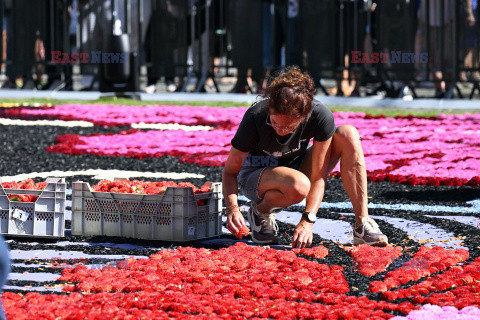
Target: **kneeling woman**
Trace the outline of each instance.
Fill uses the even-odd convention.
[[[353,227],[354,244],[387,245],[388,239],[380,230],[375,221],[368,216],[366,167],[359,134],[355,127],[349,125],[335,126],[333,113],[318,101],[313,99],[315,89],[313,80],[309,75],[300,71],[297,67],[293,67],[274,79],[269,87],[265,90],[263,98],[256,102],[247,110],[231,143],[232,147],[223,172],[223,191],[227,208],[227,228],[234,233],[246,224],[238,206],[238,191],[252,201],[247,215],[251,228],[251,236],[254,242],[261,244],[273,244],[278,243],[275,212],[280,209],[300,202],[306,198],[305,210],[294,232],[292,246],[297,248],[310,247],[313,238],[312,229],[324,194],[326,178],[339,161],[343,185],[353,205],[356,221]],[[314,139],[312,147],[308,147],[310,138]]]

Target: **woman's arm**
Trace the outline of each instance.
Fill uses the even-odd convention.
[[[312,149],[312,159],[310,176],[309,177],[311,184],[309,192],[306,198],[306,203],[305,212],[310,212],[317,213],[324,195],[326,180],[329,174],[328,169],[330,161],[332,137],[327,140],[320,142],[314,141]],[[314,224],[307,221],[302,218],[302,219],[296,227],[294,232],[292,244],[293,248],[303,248],[311,245],[313,238],[312,228]]]
[[[306,206],[305,211],[310,212],[317,212],[323,199],[326,181],[329,173],[328,169],[330,161],[332,137],[328,140],[320,142],[314,140],[312,154],[312,166],[310,179],[311,183],[311,187],[306,199]]]
[[[241,169],[243,160],[247,157],[248,153],[242,152],[232,146],[224,168],[222,178],[222,183],[223,193],[226,204],[227,212],[226,211],[227,219],[227,229],[236,234],[241,226],[245,226],[245,222],[243,216],[239,210],[238,203],[238,182],[237,178],[238,174]]]

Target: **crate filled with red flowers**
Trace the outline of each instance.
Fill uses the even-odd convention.
[[[43,182],[39,182],[35,183],[32,179],[27,179],[20,182],[4,182],[0,181],[0,233],[6,235],[13,236],[46,237],[64,237],[65,219],[66,185],[64,178],[48,178]]]
[[[188,182],[175,183],[171,181],[151,182],[147,181],[114,179],[116,180],[102,180],[99,184],[92,187],[86,182],[73,182],[72,187],[72,235],[98,235],[145,239],[173,241],[187,241],[217,236],[221,234],[221,222],[222,202],[221,183],[207,182],[200,189]]]

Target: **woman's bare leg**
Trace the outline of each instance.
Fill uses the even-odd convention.
[[[307,195],[310,189],[310,181],[305,175],[297,170],[286,167],[271,167],[264,170],[260,179],[258,190],[259,196],[264,199],[257,205],[258,212],[267,213],[275,209],[286,207],[302,201]]]
[[[361,224],[362,217],[368,217],[367,177],[363,150],[361,146],[359,133],[355,127],[348,125],[344,125],[337,128],[332,140],[332,149],[327,172],[330,173],[340,160],[340,168],[343,185],[351,201],[357,224]],[[311,150],[309,150],[300,170],[310,178],[312,158]]]

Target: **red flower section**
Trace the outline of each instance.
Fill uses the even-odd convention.
[[[44,295],[37,293],[29,293],[24,296],[8,292],[3,294],[3,302],[7,318],[23,320],[38,319],[188,319],[235,319],[258,318],[283,319],[388,319],[394,316],[381,310],[398,310],[406,313],[414,308],[408,302],[398,305],[382,302],[377,303],[365,297],[359,297],[330,294],[311,294],[312,298],[311,302],[321,303],[306,303],[276,298],[237,298],[231,295],[219,294],[204,295],[191,293],[187,294],[180,291],[166,291],[162,292],[147,292],[143,291],[132,293],[104,293],[84,295],[73,293],[69,295]]]
[[[401,289],[394,291],[382,292],[382,298],[386,300],[392,300],[413,297],[412,301],[416,303],[432,303],[430,299],[422,296],[438,291],[444,291],[456,287],[461,290],[454,289],[447,294],[436,295],[440,297],[443,302],[442,306],[448,305],[460,308],[475,304],[480,304],[480,297],[478,296],[479,290],[475,291],[475,287],[480,279],[480,258],[477,258],[471,263],[465,266],[454,266],[444,273],[439,274],[420,283],[405,289]],[[465,300],[461,301],[456,301],[461,297],[455,293],[462,293],[463,298],[468,297],[470,301],[465,305]],[[464,294],[467,290],[470,293]],[[448,297],[452,298],[449,301]]]
[[[328,250],[326,247],[322,246],[317,246],[317,247],[298,249],[292,249],[292,252],[315,258],[323,259],[324,258],[328,255]]]
[[[172,181],[164,181],[156,182],[133,180],[134,181],[127,180],[115,181],[105,180],[101,180],[98,185],[94,185],[92,188],[93,191],[102,192],[125,193],[145,194],[156,195],[160,195],[164,193],[168,187],[192,187],[194,194],[202,193],[206,193],[210,192],[210,186],[205,185],[198,189],[194,184],[188,182],[184,182],[176,183]]]
[[[247,228],[249,227],[243,226],[239,228],[237,233],[233,234],[239,239],[242,239],[243,236],[248,236],[250,233],[249,229]]]
[[[235,135],[233,131],[226,132],[221,130],[209,132],[207,137],[196,139],[204,144],[192,144],[187,141],[185,145],[168,148],[141,148],[144,146],[137,148],[129,148],[129,151],[125,153],[119,152],[108,152],[105,147],[97,148],[78,148],[88,143],[82,140],[85,136],[70,134],[59,136],[55,139],[56,145],[45,148],[47,152],[63,153],[71,155],[90,154],[101,156],[108,156],[112,157],[123,156],[140,159],[155,157],[172,156],[178,158],[180,162],[183,162],[205,166],[224,166],[229,153],[225,145],[220,141],[214,144],[209,136],[221,134],[224,138]],[[144,132],[136,129],[131,129],[117,133],[121,136],[128,136]],[[111,133],[93,134],[85,137],[101,137],[115,136],[117,134]],[[191,135],[199,136],[199,132]],[[211,149],[212,144],[214,145],[213,150]],[[158,139],[163,139],[161,135]],[[199,152],[199,148],[204,149]]]
[[[358,271],[366,276],[372,276],[380,272],[385,271],[388,266],[392,263],[392,261],[402,255],[402,248],[398,247],[393,247],[389,246],[385,247],[375,247],[364,244],[351,248],[345,248],[348,253],[352,256],[355,261]]]
[[[2,296],[7,318],[24,319],[40,318],[55,319],[138,319],[169,318],[221,319],[268,318],[296,319],[388,319],[394,316],[385,312],[396,311],[406,314],[417,307],[409,302],[395,304],[384,301],[373,301],[365,297],[347,296],[349,289],[344,276],[342,267],[335,265],[330,266],[300,258],[290,251],[281,251],[264,247],[250,247],[243,243],[238,243],[232,247],[219,250],[180,248],[174,251],[165,250],[142,260],[129,259],[118,264],[117,268],[89,269],[83,266],[64,270],[60,281],[76,282],[75,285],[66,286],[63,291],[72,292],[68,295],[43,295],[36,293],[29,293],[24,296],[7,292]]]
[[[35,202],[38,198],[38,196],[32,195],[13,194],[9,194],[7,198],[11,201],[20,202]]]
[[[368,180],[376,182],[379,181],[387,181],[410,185],[422,185],[445,186],[462,186],[466,185],[475,187],[480,185],[480,177],[478,176],[474,177],[470,179],[457,178],[437,177],[423,177],[412,174],[406,176],[404,175],[397,175],[389,173],[391,171],[396,168],[393,166],[386,170],[378,170],[371,172],[367,173]],[[408,163],[404,164],[407,165]]]
[[[36,190],[42,190],[46,187],[47,183],[45,182],[41,182],[35,183],[31,178],[18,182],[4,182],[1,184],[4,189],[13,189]],[[35,195],[21,194],[8,194],[9,201],[26,202],[35,202],[39,197]]]
[[[434,293],[427,297],[418,297],[411,299],[417,303],[428,304],[433,304],[441,306],[454,306],[459,309],[469,306],[480,306],[480,287],[478,284],[480,280],[480,258],[477,258],[470,264],[464,267],[462,272],[459,272],[455,277],[456,285],[457,287],[444,293]]]
[[[156,195],[160,195],[164,193],[168,187],[192,187],[194,194],[211,192],[210,186],[205,184],[200,189],[191,183],[187,182],[181,182],[177,184],[175,182],[171,181],[152,182],[148,181],[145,182],[137,180],[130,181],[130,180],[113,181],[107,180],[103,180],[98,183],[100,184],[92,186],[92,190],[98,192],[125,193],[143,194]],[[208,204],[208,199],[201,199],[196,201],[198,206],[202,206]]]
[[[236,286],[231,288],[232,292],[224,292],[239,297],[280,297],[284,299],[292,298],[290,290],[294,290],[296,295],[301,294],[312,291],[320,293],[348,293],[349,289],[341,267],[324,265],[297,257],[293,252],[283,251],[261,247],[250,247],[243,243],[238,243],[232,247],[215,251],[203,249],[181,248],[175,251],[164,250],[152,256],[148,259],[138,260],[130,259],[119,265],[118,269],[91,270],[81,266],[74,269],[65,269],[59,281],[79,282],[75,287],[75,291],[90,292],[108,292],[115,291],[119,292],[146,291],[162,291],[166,289],[207,295],[222,292],[232,283]]]
[[[448,268],[460,262],[465,262],[469,256],[469,252],[465,249],[447,250],[441,247],[434,247],[432,248],[423,246],[419,250],[413,257],[411,260],[405,263],[398,269],[387,273],[384,281],[372,281],[369,286],[369,291],[374,292],[383,292],[411,281],[415,281],[437,272],[446,270]]]

